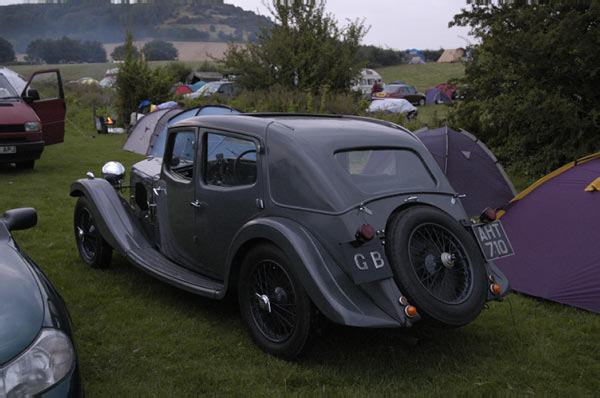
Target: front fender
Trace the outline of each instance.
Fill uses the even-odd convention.
[[[349,277],[337,264],[312,235],[309,231],[297,223],[288,219],[273,217],[252,220],[243,227],[233,240],[227,259],[227,270],[226,275],[231,275],[231,269],[240,263],[239,253],[255,240],[268,240],[280,248],[287,256],[295,270],[310,298],[321,313],[334,322],[345,325],[364,327],[395,327],[407,325],[406,319],[402,315],[393,317],[384,312],[364,290],[353,282]],[[383,280],[380,286],[371,286],[367,288],[389,290],[389,281]]]
[[[81,179],[75,182],[71,185],[70,196],[76,197],[85,196],[88,200],[90,206],[90,210],[102,237],[110,246],[124,255],[132,250],[142,247],[151,247],[128,211],[128,205],[124,198],[120,195],[108,181],[100,178],[91,178],[87,179]]]

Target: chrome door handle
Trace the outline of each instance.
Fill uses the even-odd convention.
[[[205,202],[201,202],[197,200],[194,201],[189,203],[192,206],[196,208],[203,208],[208,206],[209,205]]]
[[[160,187],[154,188],[153,189],[153,193],[157,196],[162,192],[164,191],[166,194],[166,188],[163,188],[159,186]]]

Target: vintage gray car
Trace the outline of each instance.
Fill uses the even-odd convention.
[[[78,198],[74,216],[75,237],[82,260],[93,267],[108,267],[113,249],[125,256],[131,263],[161,280],[202,296],[221,300],[228,292],[237,293],[241,314],[255,343],[271,354],[288,359],[296,357],[305,346],[318,313],[341,325],[382,328],[411,326],[419,321],[442,326],[462,326],[474,320],[489,300],[500,300],[510,290],[508,281],[491,260],[487,260],[476,241],[476,228],[492,228],[488,224],[474,226],[467,216],[459,198],[427,149],[410,131],[391,123],[362,117],[285,114],[234,114],[188,118],[175,123],[169,128],[163,158],[150,157],[132,166],[129,186],[122,185],[126,170],[119,163],[109,162],[103,167],[104,179],[91,175],[72,184],[70,195]]]

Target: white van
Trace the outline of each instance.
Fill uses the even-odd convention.
[[[377,80],[379,81],[383,88],[385,86],[383,82],[382,77],[374,70],[365,68],[360,71],[360,76],[358,76],[354,86],[351,88],[355,91],[361,91],[365,97],[371,97],[371,89]]]

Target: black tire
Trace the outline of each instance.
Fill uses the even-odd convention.
[[[98,229],[88,203],[88,199],[84,196],[78,198],[75,208],[74,215],[74,225],[75,239],[80,256],[84,262],[94,268],[106,268],[110,266],[112,255],[112,249],[102,237]]]
[[[425,98],[421,98],[418,102],[419,107],[420,106],[424,106],[426,103],[426,102]]]
[[[483,309],[487,296],[487,279],[482,257],[475,241],[464,228],[454,219],[440,210],[429,206],[415,206],[392,215],[386,233],[386,253],[391,263],[395,279],[401,290],[424,318],[433,324],[447,326],[462,326],[474,320]]]
[[[35,164],[35,160],[30,160],[26,161],[16,162],[16,168],[25,170],[26,169],[33,169]]]
[[[294,359],[304,350],[312,331],[313,309],[311,301],[283,252],[275,246],[263,244],[252,248],[244,259],[240,272],[238,286],[238,297],[241,315],[254,342],[263,350],[278,357],[288,360]]]

